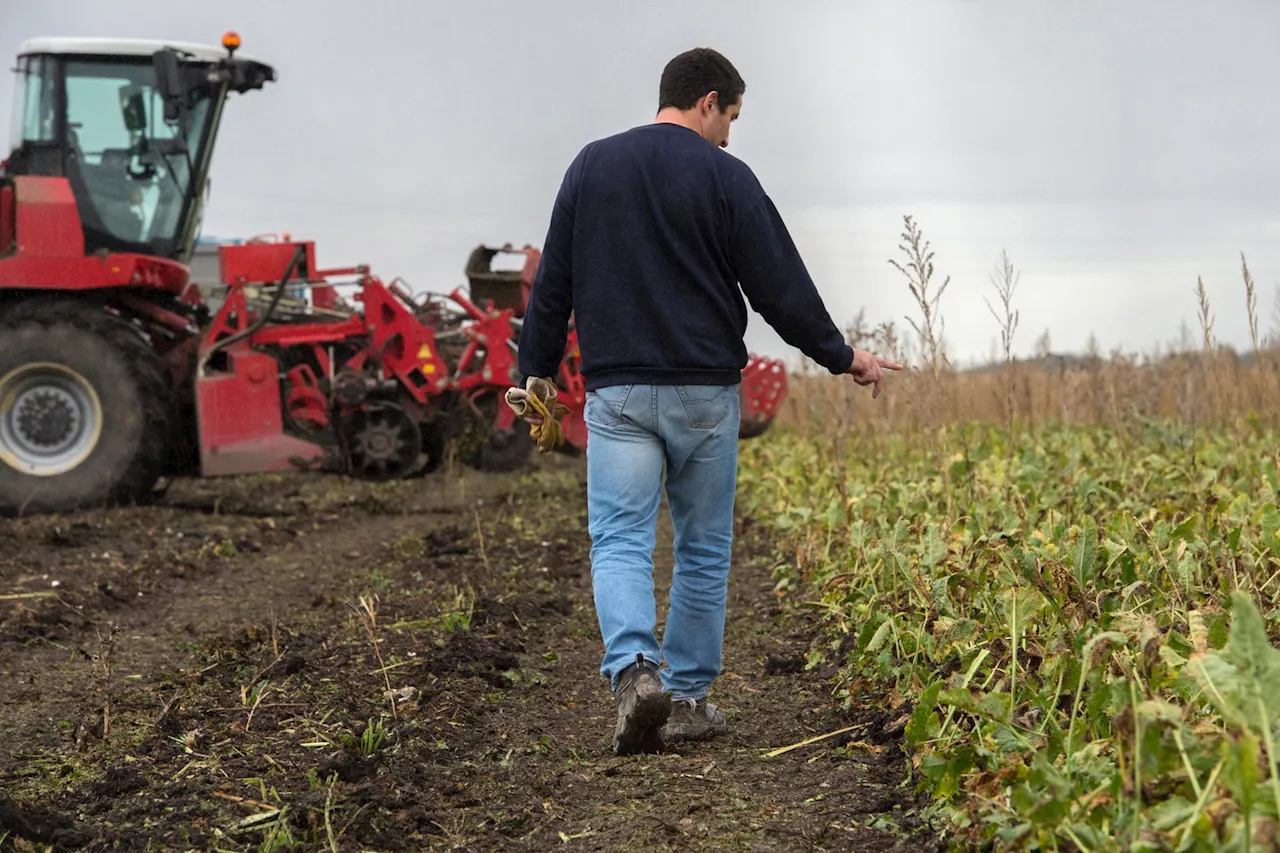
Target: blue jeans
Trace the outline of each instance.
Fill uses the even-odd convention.
[[[592,540],[591,563],[595,604],[605,651],[600,671],[615,688],[618,674],[641,654],[656,665],[665,661],[660,673],[664,685],[678,699],[704,697],[720,672],[732,541],[740,411],[738,386],[672,385],[623,385],[604,387],[588,393],[586,404],[589,532]],[[656,607],[653,576],[656,526],[664,485],[674,529],[674,567],[669,609],[661,650],[655,637]]]

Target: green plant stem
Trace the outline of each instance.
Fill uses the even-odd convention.
[[[1064,827],[1063,831],[1082,853],[1092,853],[1092,849],[1087,845],[1072,831],[1070,827]]]
[[[1142,715],[1139,713],[1136,683],[1131,677],[1129,681],[1130,698],[1133,714],[1134,736],[1133,761],[1134,793],[1136,802],[1133,812],[1134,817],[1132,827],[1132,841],[1136,844],[1143,813],[1143,796],[1141,766]]]
[[[1262,733],[1264,745],[1267,753],[1267,759],[1269,771],[1269,780],[1277,810],[1277,815],[1280,815],[1280,777],[1276,772],[1276,766],[1277,758],[1275,753],[1270,721],[1265,701],[1262,696],[1260,683],[1255,679],[1253,685],[1255,696],[1262,722]]]
[[[1066,666],[1059,668],[1058,678],[1053,692],[1051,695],[1056,697],[1061,695],[1062,683],[1065,677]],[[1051,710],[1047,710],[1045,714],[1044,722],[1037,732],[1043,736],[1047,731],[1050,724],[1053,718],[1053,714]]]
[[[967,688],[971,680],[981,665],[990,654],[989,649],[982,649],[975,658],[961,681],[960,686],[961,690]],[[955,706],[953,705],[948,708],[947,713],[939,730],[939,736],[938,740],[942,740],[945,733],[955,713]]]
[[[1073,752],[1073,737],[1085,681],[1088,671],[1088,661],[1084,659],[1081,663],[1081,671],[1072,705],[1072,709],[1065,746],[1065,753],[1064,772],[1070,777]]]
[[[1018,593],[1018,588],[1014,586],[1011,596],[1011,665],[1009,711],[1009,718],[1012,720],[1016,706],[1018,650],[1017,611]]]
[[[1217,778],[1225,763],[1224,757],[1217,764],[1211,772],[1209,778],[1206,783],[1194,806],[1192,815],[1184,821],[1182,835],[1179,846],[1185,845],[1187,837],[1202,813],[1207,800],[1214,788]]]
[[[1180,727],[1175,727],[1173,730],[1173,737],[1178,748],[1182,762],[1197,798],[1202,794],[1197,775],[1191,765],[1188,754],[1187,754]]]
[[[334,835],[331,819],[331,812],[333,788],[329,786],[326,792],[326,798],[324,812],[324,823],[326,831],[326,836],[330,847],[331,853],[339,853],[337,844],[337,840]]]

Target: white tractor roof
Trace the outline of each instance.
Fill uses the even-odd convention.
[[[161,49],[170,48],[192,55],[198,60],[213,62],[224,60],[228,55],[226,49],[220,46],[187,42],[140,39],[54,37],[29,39],[20,45],[18,55],[37,54],[70,54],[116,56],[150,56]],[[236,58],[257,61],[252,57],[246,56],[237,51]]]

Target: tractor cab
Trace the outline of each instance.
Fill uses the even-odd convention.
[[[81,220],[86,252],[134,253],[187,262],[194,239],[216,133],[227,94],[258,89],[276,77],[270,65],[235,55],[240,38],[228,32],[222,47],[135,39],[69,38],[34,39],[23,43],[19,50],[8,159],[0,164],[0,176],[64,177],[70,186]]]

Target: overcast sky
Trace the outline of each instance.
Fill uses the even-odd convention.
[[[999,333],[982,297],[992,295],[989,277],[1003,248],[1023,274],[1015,299],[1023,317],[1014,345],[1025,353],[1047,327],[1056,350],[1081,349],[1092,331],[1103,349],[1141,350],[1176,339],[1182,321],[1194,325],[1196,275],[1204,275],[1221,340],[1248,347],[1239,252],[1245,252],[1257,282],[1265,331],[1280,283],[1280,121],[1274,105],[1280,6],[1275,0],[845,0],[790,2],[680,2],[364,0],[110,0],[0,0],[0,50],[11,58],[25,38],[49,35],[144,37],[216,42],[227,28],[241,33],[244,52],[275,64],[280,80],[230,104],[221,132],[204,234],[230,238],[284,232],[316,240],[322,266],[368,263],[384,277],[403,276],[418,291],[460,285],[466,256],[477,243],[541,243],[554,194],[567,164],[584,142],[653,119],[660,70],[672,55],[691,46],[716,46],[738,66],[749,86],[729,150],[753,167],[781,210],[837,323],[844,324],[863,306],[872,322],[914,314],[904,278],[886,262],[897,257],[903,214],[913,214],[932,243],[939,277],[952,276],[941,304],[953,353],[961,359],[985,357]],[[758,351],[796,357],[753,313],[747,342]],[[0,82],[0,104],[12,100],[12,75]]]

